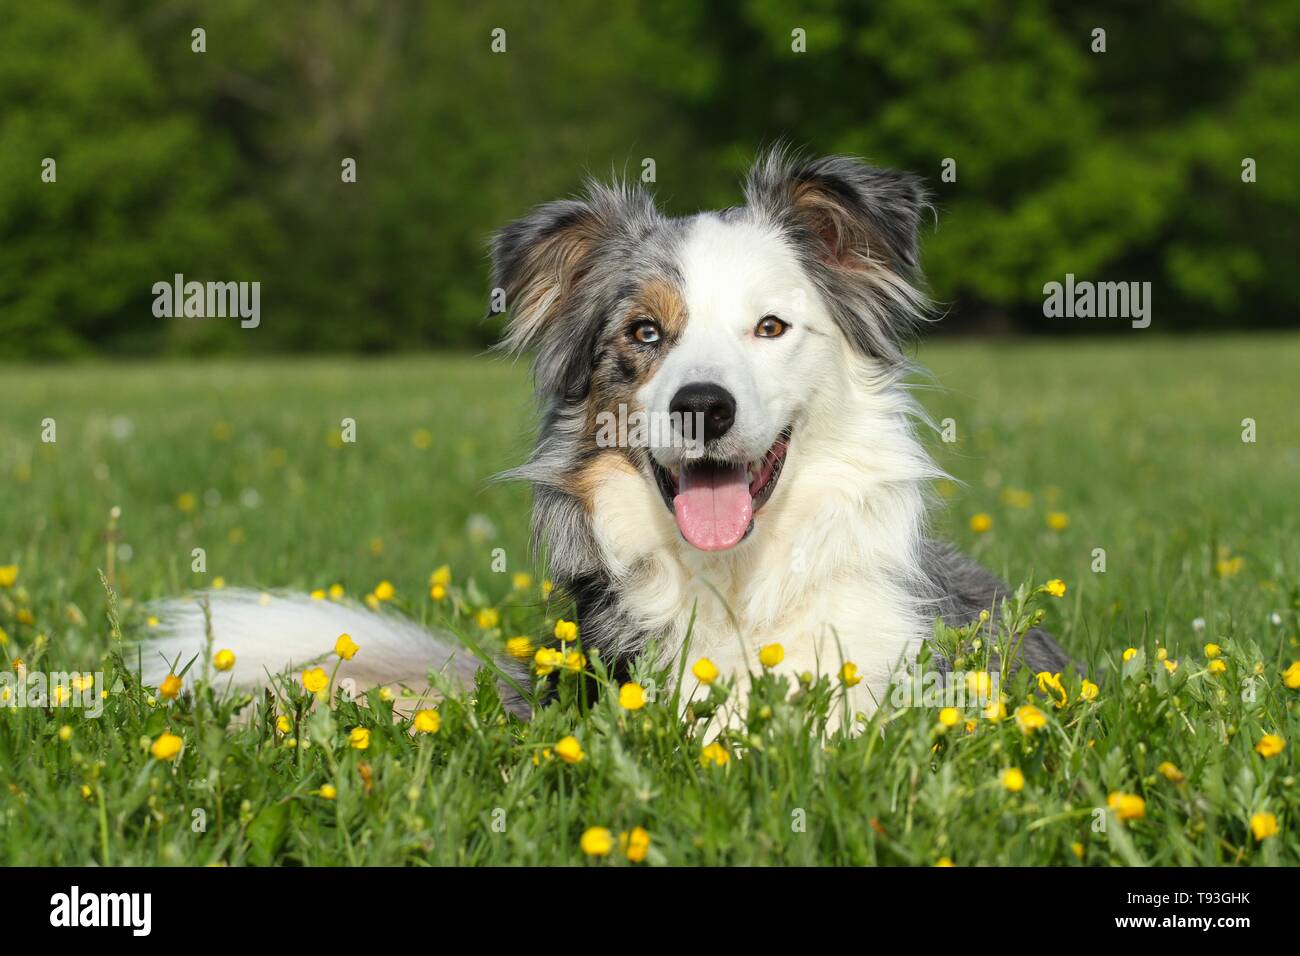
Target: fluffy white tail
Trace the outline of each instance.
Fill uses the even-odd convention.
[[[429,686],[429,671],[442,673],[465,685],[471,682],[480,662],[449,634],[436,634],[396,615],[373,612],[355,604],[313,599],[306,595],[272,593],[238,589],[220,589],[152,604],[149,611],[160,620],[141,647],[142,682],[157,687],[174,664],[182,668],[198,654],[194,673],[200,673],[209,646],[203,604],[205,598],[211,613],[212,655],[225,648],[235,653],[236,663],[228,674],[238,686],[256,687],[268,685],[271,676],[321,663],[330,671],[335,643],[340,634],[347,633],[360,648],[352,660],[340,663],[338,680],[353,679],[358,693],[376,685],[406,686],[421,693]]]

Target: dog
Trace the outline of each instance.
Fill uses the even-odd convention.
[[[777,147],[759,156],[745,180],[743,205],[676,219],[662,214],[640,185],[589,183],[582,197],[547,203],[499,231],[492,242],[494,302],[510,316],[501,349],[512,356],[530,353],[541,424],[533,454],[509,476],[531,482],[533,548],[546,556],[550,575],[574,601],[582,639],[621,680],[638,656],[671,670],[689,640],[689,656],[709,658],[743,695],[764,645],[780,644],[785,656],[773,669],[794,676],[836,672],[851,662],[862,679],[847,690],[851,712],[871,715],[932,632],[936,618],[959,628],[997,605],[1008,589],[996,576],[929,535],[927,487],[942,474],[917,436],[926,418],[906,389],[907,346],[932,313],[918,259],[918,232],[930,205],[920,179],[842,156],[806,160]],[[425,686],[430,668],[467,682],[477,664],[466,651],[401,619],[334,602],[226,590],[207,594],[216,645],[236,651],[235,681],[247,684],[321,656],[344,630],[363,648],[340,672],[362,684]],[[145,682],[161,680],[169,660],[201,650],[206,626],[199,605],[171,602],[146,656]],[[1035,627],[1021,644],[1019,665],[1055,673],[1069,667],[1068,657],[1049,635]],[[656,440],[628,440],[608,423],[633,415],[669,423]]]

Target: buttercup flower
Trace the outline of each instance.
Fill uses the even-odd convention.
[[[1259,842],[1278,834],[1278,823],[1275,815],[1271,813],[1256,813],[1251,817],[1250,824],[1252,833],[1256,841]]]
[[[1045,715],[1039,708],[1031,704],[1026,704],[1016,709],[1014,715],[1017,725],[1023,734],[1028,735],[1044,727],[1048,721]]]
[[[577,640],[579,632],[579,628],[576,622],[561,619],[557,621],[554,630],[554,637],[564,643],[571,643]]]
[[[1000,699],[993,699],[984,707],[981,713],[984,718],[995,724],[1006,718],[1007,713],[1005,703]]]
[[[282,714],[277,716],[275,724],[277,731],[283,734],[289,733],[292,729],[292,723],[287,715]]]
[[[8,589],[13,587],[16,582],[20,570],[19,566],[15,564],[0,566],[0,588]]]
[[[313,694],[317,694],[325,690],[330,680],[324,669],[318,666],[304,671],[301,676],[302,684],[307,691]]]
[[[778,643],[772,643],[761,648],[759,656],[760,662],[762,666],[769,669],[777,666],[784,660],[784,649],[782,645]]]
[[[709,685],[713,683],[719,675],[718,667],[707,657],[702,657],[696,661],[692,668],[692,673],[701,684]]]
[[[476,616],[476,624],[481,629],[487,630],[498,626],[500,619],[500,615],[498,610],[494,608],[484,608],[479,610]]]
[[[151,745],[150,752],[153,757],[161,761],[171,761],[179,754],[183,744],[182,738],[169,732],[164,732]]]
[[[1259,754],[1267,759],[1274,757],[1282,753],[1286,746],[1286,741],[1281,736],[1274,734],[1265,734],[1256,744],[1255,749]]]
[[[589,856],[605,856],[610,852],[613,846],[613,837],[611,831],[604,827],[590,827],[581,835],[580,844],[583,853]]]
[[[549,598],[554,588],[553,582],[549,580],[543,580],[540,584],[539,588],[543,598]]]
[[[73,735],[73,728],[69,725],[62,725],[59,729],[57,733],[59,740],[63,742],[66,742],[70,741]]]
[[[430,576],[429,583],[430,587],[447,587],[451,581],[451,572],[449,566],[444,564],[433,571]]]
[[[992,518],[986,513],[981,512],[974,515],[970,518],[969,524],[971,531],[978,534],[987,532],[992,528]]]
[[[1044,589],[1051,597],[1060,598],[1064,596],[1067,590],[1065,582],[1060,579],[1051,579],[1044,585]]]
[[[959,713],[957,709],[953,707],[946,707],[940,710],[938,717],[938,721],[943,727],[948,728],[955,726],[959,719]]]
[[[434,734],[440,730],[441,722],[440,713],[435,709],[422,709],[415,714],[413,722],[414,729],[419,733]]]
[[[1161,662],[1169,674],[1173,674],[1177,670],[1178,662],[1172,659],[1166,659]]]
[[[644,689],[637,683],[628,682],[621,685],[619,693],[619,705],[626,710],[636,711],[644,707],[646,702]]]
[[[587,661],[584,655],[576,651],[569,651],[564,658],[564,668],[570,672],[579,673],[585,668]]]
[[[1211,659],[1219,657],[1221,653],[1221,649],[1219,645],[1214,643],[1207,643],[1204,647],[1204,655],[1207,659]]]
[[[337,639],[334,648],[334,652],[341,660],[351,660],[356,655],[360,648],[347,633],[342,633]]]
[[[939,868],[950,868],[955,866],[954,862],[949,857],[945,856],[940,858],[935,862],[934,867]]]
[[[1059,511],[1048,512],[1046,517],[1046,521],[1049,528],[1056,531],[1063,531],[1070,525],[1070,519],[1067,513]]]
[[[164,698],[170,700],[174,700],[178,697],[183,685],[182,679],[173,673],[169,673],[164,679],[159,689],[159,694]]]
[[[706,767],[711,764],[717,767],[725,766],[730,761],[730,755],[726,748],[716,742],[714,742],[703,748],[700,757],[701,765]]]
[[[506,643],[506,651],[512,657],[522,660],[527,660],[533,656],[533,646],[531,640],[525,636],[519,636],[508,639]]]
[[[372,593],[378,601],[389,601],[393,599],[395,595],[395,588],[388,580],[382,580],[374,589]]]
[[[556,744],[554,749],[556,754],[560,759],[569,764],[577,764],[584,759],[585,755],[577,738],[571,735],[563,738]]]
[[[516,572],[512,577],[512,585],[515,590],[523,590],[529,588],[532,583],[532,578],[531,574],[524,572]]]
[[[216,670],[223,672],[231,670],[234,666],[236,661],[236,655],[229,649],[220,649],[213,658],[213,665]]]
[[[364,750],[368,748],[370,744],[370,733],[369,729],[362,727],[355,727],[349,734],[348,740],[350,745],[353,749]]]
[[[534,656],[535,671],[541,676],[545,676],[564,664],[564,656],[561,651],[551,648],[539,648]]]
[[[315,589],[310,592],[310,598],[314,601],[323,601],[326,597],[326,593],[324,589]]]
[[[1286,687],[1293,690],[1300,689],[1300,661],[1293,661],[1286,670],[1282,674],[1283,681]]]
[[[620,849],[630,862],[642,862],[646,857],[651,842],[649,833],[643,826],[636,826],[630,833],[624,832],[620,833],[619,838]]]
[[[1120,820],[1125,821],[1144,818],[1145,812],[1145,801],[1141,796],[1116,791],[1109,794],[1107,802],[1108,806]]]
[[[1185,778],[1183,774],[1177,766],[1169,761],[1164,761],[1157,767],[1157,771],[1169,781],[1175,783],[1182,783]]]
[[[319,795],[323,800],[331,801],[335,799],[337,795],[337,791],[334,785],[326,783],[322,785],[319,790]]]
[[[345,591],[341,584],[336,583],[331,585],[328,591],[328,596],[333,600],[337,601],[342,599],[345,595]]]
[[[1000,782],[1005,789],[1011,792],[1019,792],[1023,789],[1025,781],[1023,773],[1019,768],[1008,768],[1003,770],[1000,776]]]
[[[1219,659],[1215,659],[1208,662],[1207,667],[1208,673],[1212,675],[1219,675],[1224,673],[1228,670],[1226,661]]]
[[[839,675],[842,682],[848,687],[856,686],[862,679],[855,664],[851,662],[845,662],[842,667]]]
[[[964,681],[966,693],[978,701],[985,701],[990,699],[992,694],[992,675],[986,671],[967,672]]]
[[[1124,662],[1128,662],[1136,656],[1138,652],[1136,648],[1130,647],[1125,650],[1122,655],[1122,659]]]

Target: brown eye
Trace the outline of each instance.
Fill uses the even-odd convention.
[[[776,338],[784,334],[789,327],[787,323],[772,314],[762,318],[755,327],[755,336],[760,337]]]
[[[653,320],[643,319],[631,325],[630,334],[635,341],[642,344],[654,344],[660,341],[661,335],[659,327]]]

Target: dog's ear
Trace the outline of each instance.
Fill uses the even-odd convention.
[[[654,215],[654,204],[640,188],[590,183],[583,198],[546,203],[496,232],[492,242],[492,303],[489,313],[507,311],[511,317],[500,348],[514,355],[535,348],[534,375],[540,392],[577,398],[584,392],[592,360],[590,340],[597,330],[600,316],[595,306],[600,294],[587,280],[604,253],[609,254],[613,240],[634,228],[638,215],[644,220]]]
[[[750,171],[745,190],[747,205],[783,229],[799,250],[851,343],[875,357],[891,360],[901,359],[901,343],[930,308],[919,266],[918,232],[922,214],[930,205],[920,178],[910,174],[870,166],[853,157],[837,156],[808,160],[792,157],[778,147],[761,156]]]

